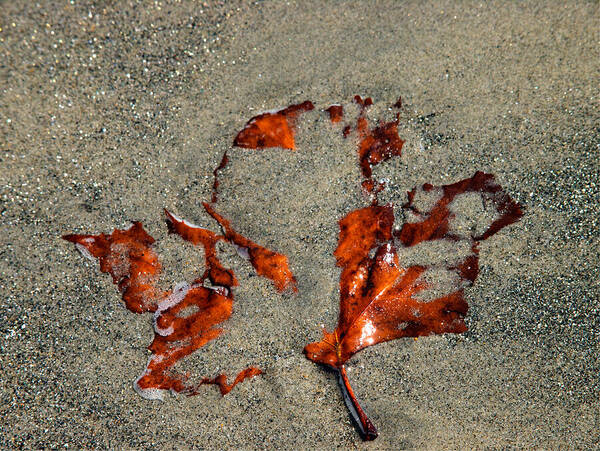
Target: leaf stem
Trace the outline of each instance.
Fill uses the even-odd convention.
[[[343,397],[347,407],[353,419],[359,428],[362,436],[363,440],[368,441],[374,440],[378,435],[377,429],[369,419],[364,411],[361,407],[354,393],[349,381],[344,364],[338,370],[338,382],[342,391]]]

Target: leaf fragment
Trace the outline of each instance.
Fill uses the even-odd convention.
[[[464,319],[468,309],[463,287],[473,283],[479,271],[479,256],[478,243],[497,233],[502,228],[519,220],[523,213],[520,206],[495,182],[493,175],[477,172],[473,177],[437,188],[427,184],[421,189],[428,191],[438,190],[442,196],[426,211],[421,211],[413,205],[416,190],[409,192],[409,200],[403,207],[419,217],[417,222],[407,223],[396,233],[392,232],[394,217],[392,205],[381,206],[375,205],[352,211],[339,221],[340,228],[338,246],[334,254],[342,271],[340,277],[340,307],[338,323],[333,332],[323,331],[323,340],[306,345],[304,352],[308,359],[335,368],[340,375],[345,374],[344,364],[356,353],[369,346],[399,338],[448,333],[462,333],[467,330]],[[437,240],[447,240],[451,243],[465,241],[470,245],[471,253],[459,261],[447,265],[446,270],[455,272],[465,285],[450,287],[450,292],[425,301],[416,295],[430,288],[423,276],[433,265],[413,265],[406,267],[399,261],[397,248],[414,246]],[[455,199],[468,193],[478,193],[485,204],[496,213],[481,235],[459,235],[452,232],[451,222],[457,217],[450,207]],[[357,412],[363,412],[345,377],[342,389]],[[372,439],[368,418],[357,415],[364,439]]]
[[[343,118],[343,106],[338,104],[335,104],[330,106],[324,111],[328,112],[331,123],[336,123],[340,122]]]
[[[273,281],[277,290],[281,292],[288,288],[297,293],[297,285],[296,280],[289,266],[288,258],[285,255],[275,252],[257,244],[235,231],[232,227],[230,221],[225,218],[218,213],[211,204],[204,202],[203,205],[208,214],[210,215],[219,223],[223,230],[225,239],[231,242],[242,249],[249,255],[250,262],[258,274]]]
[[[115,230],[112,234],[88,235],[72,234],[64,235],[63,239],[73,243],[83,252],[99,260],[101,272],[110,274],[122,295],[127,308],[135,313],[152,312],[156,311],[158,302],[168,295],[155,287],[161,268],[158,257],[151,246],[155,240],[143,228],[142,223],[134,222],[129,228],[122,230]]]
[[[216,253],[216,243],[227,238],[190,223],[165,210],[166,220],[170,232],[178,234],[182,239],[203,247],[205,251],[206,268],[203,275],[191,283],[182,282],[169,291],[160,290],[157,286],[161,266],[152,245],[155,241],[138,221],[125,230],[114,230],[111,234],[87,235],[72,234],[63,236],[65,240],[75,243],[78,248],[88,255],[99,260],[101,271],[110,274],[122,295],[127,308],[136,313],[154,312],[154,339],[148,348],[151,354],[146,368],[134,383],[134,387],[141,396],[150,399],[161,399],[167,390],[193,395],[197,394],[200,386],[206,384],[218,385],[222,394],[228,393],[236,384],[261,373],[260,369],[250,366],[239,373],[231,384],[227,383],[227,375],[221,374],[212,378],[205,377],[198,382],[191,382],[188,375],[176,372],[173,367],[181,360],[224,333],[219,325],[229,319],[233,310],[233,293],[231,289],[238,284],[233,271],[223,267]],[[209,280],[213,286],[204,286],[204,280]]]
[[[314,106],[309,100],[299,104],[293,105],[275,112],[268,112],[255,116],[248,121],[244,128],[237,135],[234,140],[234,146],[252,149],[262,149],[272,147],[279,147],[291,150],[295,150],[294,130],[296,121],[299,114],[303,112],[313,110]]]

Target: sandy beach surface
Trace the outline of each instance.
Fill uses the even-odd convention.
[[[599,136],[600,14],[598,2],[408,2],[83,1],[0,2],[0,432],[0,448],[215,449],[598,449],[600,425],[600,189]],[[392,103],[403,97],[398,133],[405,142],[402,156],[378,165],[374,175],[389,181],[383,199],[401,206],[408,190],[423,183],[450,184],[481,171],[492,173],[510,196],[524,206],[525,217],[480,245],[480,277],[464,292],[470,307],[466,334],[400,339],[368,348],[352,358],[347,365],[353,388],[381,434],[374,442],[363,443],[352,423],[333,374],[303,357],[302,347],[321,338],[321,329],[335,327],[339,308],[339,272],[334,257],[340,217],[364,204],[354,138],[343,139],[340,126],[332,126],[322,109],[339,102],[351,116],[358,111],[352,96],[373,97],[369,118],[393,119]],[[154,238],[165,269],[160,282],[167,288],[203,272],[203,252],[166,233],[163,208],[213,231],[220,231],[200,203],[210,199],[214,170],[226,150],[231,162],[222,172],[218,208],[244,236],[288,256],[299,291],[279,293],[229,246],[219,246],[220,258],[238,275],[233,316],[223,325],[225,333],[186,359],[181,368],[195,378],[231,375],[252,364],[265,373],[241,384],[223,398],[215,386],[204,385],[197,396],[167,395],[163,402],[142,399],[131,386],[147,364],[153,316],[128,312],[110,278],[60,236],[66,233],[107,233],[139,220]],[[253,115],[310,99],[316,108],[298,119],[295,152],[276,149],[253,151],[231,147],[234,136]]]

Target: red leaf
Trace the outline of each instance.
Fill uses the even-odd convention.
[[[399,261],[395,243],[392,236],[393,212],[391,204],[383,207],[375,205],[351,212],[339,222],[340,229],[338,246],[334,254],[342,270],[340,278],[340,309],[337,327],[332,333],[325,331],[322,341],[307,345],[303,351],[309,359],[332,367],[340,371],[342,385],[365,439],[376,438],[376,432],[350,390],[344,365],[355,353],[369,346],[398,338],[447,333],[461,333],[466,331],[464,319],[468,309],[462,287],[444,296],[425,301],[415,296],[429,287],[422,277],[429,267],[417,265],[403,267]],[[473,283],[478,273],[478,242],[491,236],[503,227],[516,221],[522,216],[521,208],[494,181],[493,176],[478,171],[473,177],[454,184],[440,187],[441,197],[428,212],[419,212],[413,205],[415,190],[409,192],[409,201],[404,207],[423,218],[419,223],[406,223],[397,235],[400,246],[412,246],[424,241],[445,239],[451,242],[465,240],[470,242],[472,253],[456,264],[448,265],[447,270],[456,272],[459,278],[467,284]],[[449,232],[450,221],[455,217],[448,207],[457,196],[471,192],[480,193],[484,201],[492,205],[498,215],[479,237],[455,235]],[[425,184],[422,190],[431,191],[435,187]]]
[[[337,105],[332,105],[325,110],[329,113],[330,120],[332,123],[336,123],[341,121],[343,117],[343,105],[339,105],[335,104]]]
[[[128,309],[136,313],[151,312],[156,311],[158,301],[167,295],[155,287],[161,268],[157,255],[151,247],[155,240],[143,229],[140,222],[134,222],[130,228],[123,230],[115,230],[111,235],[101,234],[96,236],[71,234],[63,236],[65,240],[75,243],[79,250],[86,256],[99,259],[101,272],[110,273],[114,283],[123,294],[123,299]]]
[[[355,126],[347,125],[342,129],[344,138],[356,129],[363,190],[371,195],[372,205],[349,213],[341,220],[338,246],[334,254],[340,267],[340,309],[338,323],[333,332],[323,331],[323,340],[307,345],[304,350],[308,359],[335,368],[346,403],[366,440],[377,438],[377,431],[359,404],[348,379],[344,364],[355,354],[366,347],[398,338],[467,331],[464,321],[468,306],[464,298],[464,288],[474,282],[479,272],[479,242],[488,238],[504,227],[519,220],[522,215],[521,207],[496,184],[492,175],[478,172],[472,177],[453,184],[437,187],[427,184],[408,193],[408,202],[401,207],[414,221],[393,232],[394,214],[393,205],[378,206],[377,195],[386,185],[372,178],[372,167],[400,154],[404,142],[398,135],[399,112],[394,120],[371,128],[366,116],[367,108],[373,104],[372,99],[355,96],[360,112]],[[233,307],[233,287],[238,284],[233,271],[224,268],[217,256],[216,245],[220,240],[231,243],[247,254],[258,274],[272,280],[279,291],[289,288],[298,291],[286,256],[264,248],[235,231],[230,222],[214,210],[219,187],[218,174],[229,162],[226,152],[213,172],[212,204],[203,203],[204,209],[221,225],[223,236],[189,223],[166,211],[168,230],[205,249],[206,271],[194,282],[179,284],[171,291],[162,291],[156,286],[161,267],[152,246],[154,239],[136,222],[127,230],[116,230],[110,235],[65,235],[65,239],[74,243],[87,256],[99,259],[101,270],[110,274],[121,292],[127,308],[137,313],[154,312],[155,337],[149,348],[152,353],[146,369],[136,382],[136,389],[146,398],[159,398],[165,389],[195,395],[202,384],[217,384],[222,394],[228,393],[237,383],[261,373],[256,367],[249,367],[239,373],[230,385],[225,374],[191,383],[186,375],[178,374],[172,369],[177,362],[220,335],[223,331],[219,326],[231,316]],[[234,146],[255,149],[274,147],[295,149],[295,125],[299,114],[315,107],[307,101],[275,112],[264,113],[250,119],[234,140]],[[402,264],[399,257],[411,247],[440,240],[456,246],[467,243],[468,253],[443,266],[446,271],[455,275],[458,283],[446,287],[443,295],[433,291],[426,275],[440,264]],[[486,227],[474,232],[454,227],[453,201],[468,193],[480,194],[484,207],[493,207],[495,216]],[[439,198],[429,207],[420,210],[414,198],[422,193],[438,194]],[[343,106],[332,105],[327,110],[332,124],[343,120]],[[403,101],[399,98],[392,108],[400,109]]]
[[[223,373],[215,378],[211,379],[204,378],[202,382],[204,384],[215,384],[219,386],[221,394],[224,395],[228,393],[232,390],[234,386],[246,379],[262,374],[262,372],[260,369],[253,367],[249,367],[239,373],[232,384],[227,384],[227,378]]]
[[[401,230],[397,235],[405,246],[412,246],[426,240],[432,240],[445,238],[455,240],[462,238],[448,233],[449,221],[454,217],[447,206],[459,195],[470,192],[477,192],[481,193],[483,201],[492,203],[500,215],[497,219],[493,221],[484,233],[477,237],[469,237],[475,241],[482,241],[495,234],[502,228],[519,220],[523,213],[519,205],[510,198],[494,180],[494,176],[478,171],[473,177],[450,185],[441,186],[442,196],[429,212],[421,212],[412,205],[417,188],[408,193],[409,201],[403,207],[423,218],[420,222],[404,224]],[[424,184],[421,189],[426,192],[431,191],[435,188],[429,184]]]
[[[383,189],[384,185],[371,179],[372,175],[372,167],[395,156],[400,156],[404,141],[399,137],[397,127],[399,119],[399,112],[394,121],[382,123],[377,127],[371,128],[366,116],[367,108],[373,104],[373,100],[369,96],[365,99],[357,95],[354,100],[360,107],[360,113],[354,128],[357,132],[359,141],[357,150],[362,174],[365,179],[361,184],[366,193],[376,194]],[[342,117],[342,107],[333,105],[327,109],[332,123],[340,121]],[[353,129],[349,124],[343,130],[343,136],[348,137]],[[401,98],[392,106],[397,109],[401,108]]]
[[[222,394],[228,393],[237,383],[260,374],[261,370],[254,367],[247,368],[238,374],[232,384],[228,384],[226,375],[222,374],[212,378],[204,378],[198,383],[188,382],[188,376],[174,372],[173,367],[180,360],[219,336],[224,331],[217,326],[231,317],[233,305],[233,295],[231,288],[238,284],[233,271],[224,268],[216,255],[216,243],[227,238],[187,222],[165,210],[169,231],[177,234],[187,241],[205,248],[206,271],[201,277],[190,284],[183,282],[170,291],[162,291],[156,287],[161,267],[156,254],[152,248],[154,241],[138,221],[126,230],[115,230],[111,235],[64,235],[64,239],[74,243],[87,256],[99,259],[101,271],[111,274],[114,282],[122,293],[127,308],[135,313],[154,312],[154,339],[148,348],[152,353],[145,370],[135,383],[136,390],[145,398],[160,399],[164,390],[171,390],[192,395],[197,394],[199,386],[205,384],[217,384]],[[269,254],[269,250],[256,245],[258,253]],[[203,285],[207,278],[214,286],[208,287]],[[235,234],[238,241],[245,240],[241,235]],[[195,307],[190,314],[189,307]],[[270,253],[284,258],[281,254]]]
[[[213,285],[217,285],[225,287],[230,287],[239,285],[232,270],[228,270],[223,267],[216,254],[216,243],[220,240],[225,240],[224,236],[219,236],[209,230],[196,226],[181,219],[165,209],[166,221],[170,233],[176,233],[183,239],[196,245],[204,246],[206,270],[200,280],[209,279]]]
[[[222,227],[227,240],[247,251],[251,263],[259,275],[271,279],[275,284],[277,290],[281,292],[289,288],[297,292],[296,280],[289,267],[287,256],[272,251],[257,244],[238,233],[232,228],[230,222],[215,211],[212,205],[204,202],[203,205],[205,209]]]
[[[372,174],[372,167],[380,163],[389,159],[393,156],[400,156],[404,141],[398,136],[397,127],[399,119],[399,115],[395,116],[397,120],[385,123],[381,123],[378,127],[370,128],[366,116],[366,109],[374,103],[370,97],[364,100],[359,96],[355,96],[355,102],[361,106],[361,112],[356,125],[356,129],[359,135],[359,145],[358,150],[359,160],[363,177],[369,179]],[[372,190],[374,186],[364,184],[362,186]],[[393,106],[398,108],[398,102]]]
[[[238,133],[234,141],[234,146],[253,149],[273,147],[280,147],[291,150],[295,150],[294,128],[297,117],[300,113],[314,109],[314,105],[310,101],[306,101],[300,104],[293,105],[276,112],[269,112],[258,115],[249,120],[243,130]]]
[[[395,156],[400,156],[404,141],[399,138],[397,128],[397,121],[383,123],[379,126],[374,128],[369,128],[368,122],[365,117],[360,117],[357,123],[357,127],[360,141],[358,151],[360,164],[363,176],[366,178],[370,178],[372,174],[372,167]]]

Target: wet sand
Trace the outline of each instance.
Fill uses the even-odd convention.
[[[106,3],[49,1],[4,3],[0,12],[0,199],[1,203],[0,268],[1,447],[46,448],[262,449],[464,449],[485,448],[592,449],[599,444],[600,393],[599,186],[598,139],[599,12],[597,2],[494,3],[410,2],[273,2],[210,4],[191,2]],[[481,244],[479,278],[466,292],[468,333],[398,340],[371,347],[357,354],[347,365],[353,388],[381,434],[373,443],[363,443],[351,423],[333,374],[304,358],[303,346],[321,338],[322,324],[331,330],[337,321],[339,272],[333,256],[340,217],[365,204],[354,140],[344,139],[322,110],[339,102],[352,114],[354,94],[373,97],[369,118],[393,119],[389,106],[403,97],[399,134],[405,141],[402,156],[376,166],[375,176],[390,179],[382,200],[403,204],[407,190],[423,183],[448,184],[471,176],[478,170],[492,173],[509,194],[526,208],[524,218]],[[106,233],[137,220],[154,236],[165,268],[162,280],[166,288],[202,273],[203,254],[166,231],[162,208],[217,232],[218,226],[204,211],[200,202],[210,199],[214,170],[226,150],[232,161],[222,172],[218,208],[244,236],[288,256],[298,283],[299,293],[279,293],[230,247],[221,247],[221,259],[239,278],[233,315],[225,325],[226,333],[188,358],[182,368],[198,377],[233,374],[252,363],[265,373],[239,385],[223,398],[214,386],[206,386],[197,397],[167,396],[163,403],[141,399],[131,386],[146,365],[153,317],[127,312],[110,278],[59,237],[66,233]],[[298,120],[297,151],[232,149],[232,140],[249,118],[260,112],[308,100],[317,108]]]

